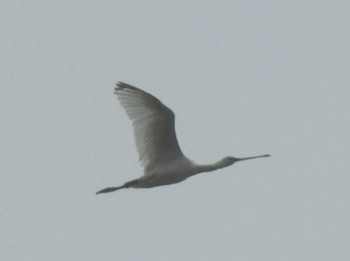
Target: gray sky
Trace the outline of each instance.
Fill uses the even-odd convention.
[[[129,1],[6,1],[1,2],[0,83],[1,139],[0,260],[126,260],[237,260],[242,261],[349,260],[350,252],[349,168],[350,126],[349,116],[350,80],[349,68],[350,58],[349,1],[341,1]],[[196,176],[176,185],[143,190],[130,189],[95,197],[96,191],[107,186],[119,185],[142,174],[133,140],[131,124],[112,92],[113,85],[120,80],[135,85],[157,96],[176,113],[178,139],[185,154],[198,163],[211,163],[227,155],[242,156],[270,153],[272,158],[241,163],[215,172]]]

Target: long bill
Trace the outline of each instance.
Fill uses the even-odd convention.
[[[253,159],[265,157],[269,157],[272,155],[268,154],[265,154],[263,155],[254,156],[250,157],[240,158],[236,158],[237,161],[240,161]]]

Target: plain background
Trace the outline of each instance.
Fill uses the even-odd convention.
[[[258,261],[305,260],[350,260],[349,164],[350,32],[349,1],[296,0],[292,1],[111,1],[3,1],[0,10],[1,39],[0,44],[1,177],[0,188],[0,260],[131,260],[254,260]],[[107,186],[118,185],[142,175],[134,143],[131,124],[111,90],[116,81],[124,81],[152,93],[175,111],[178,140],[185,154],[197,163],[212,163],[227,155],[242,156],[270,153],[273,157],[238,164],[215,172],[196,176],[176,185],[142,190],[132,189],[96,196],[95,192]]]

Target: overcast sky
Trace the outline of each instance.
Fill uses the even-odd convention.
[[[66,1],[16,1],[2,0],[0,11],[0,87],[1,135],[0,158],[1,164],[0,181],[0,259],[9,261],[114,260],[132,261],[137,260],[236,260],[241,261],[350,260],[349,198],[350,106],[350,34],[349,1],[274,0],[234,1]],[[270,153],[272,158],[243,162],[218,171],[196,176],[176,185],[147,189],[130,189],[96,196],[95,192],[105,187],[119,185],[143,175],[134,143],[131,124],[113,93],[113,86],[118,81],[124,81],[154,94],[176,113],[176,129],[183,152],[197,163],[211,163],[229,155],[240,157]]]

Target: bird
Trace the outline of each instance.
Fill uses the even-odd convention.
[[[120,186],[112,187],[108,187],[97,192],[95,194],[107,193],[126,188],[149,188],[178,183],[183,181],[190,177],[200,173],[209,172],[230,166],[237,162],[271,156],[267,154],[256,156],[239,158],[230,156],[224,158],[212,164],[204,165],[196,164],[185,156],[180,148],[175,131],[175,115],[172,110],[165,105],[158,99],[149,93],[138,88],[123,82],[118,82],[114,88],[114,92],[125,111],[128,117],[132,122],[135,141],[141,164],[144,168],[144,174],[140,178],[129,181]]]

